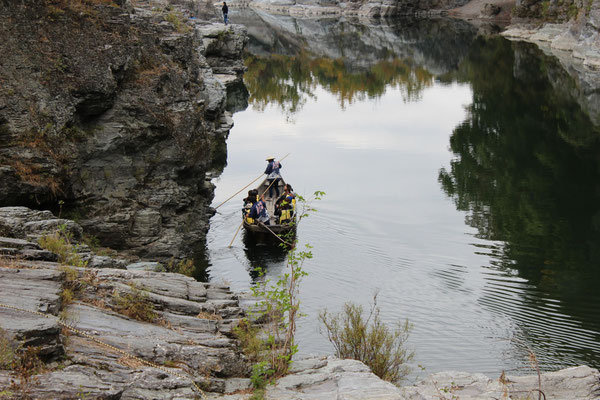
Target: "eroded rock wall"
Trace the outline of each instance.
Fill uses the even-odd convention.
[[[357,16],[367,18],[389,18],[427,14],[433,12],[438,12],[462,6],[469,0],[357,0],[339,1],[317,0],[254,0],[249,4],[253,7],[262,9],[277,13],[286,13],[296,17],[307,16]]]
[[[166,1],[140,2],[82,2],[25,0],[20,2],[0,1],[0,55],[0,202],[2,206],[24,205],[57,209],[60,200],[65,200],[64,212],[76,217],[87,233],[97,237],[104,245],[119,249],[128,249],[138,256],[167,257],[184,257],[204,240],[213,188],[206,174],[224,167],[224,142],[232,125],[231,115],[226,110],[227,99],[225,84],[215,73],[232,77],[228,82],[239,81],[244,70],[241,54],[246,42],[245,28],[190,19],[188,11]]]

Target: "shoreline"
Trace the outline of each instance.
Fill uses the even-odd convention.
[[[10,344],[14,340],[24,340],[27,345],[36,346],[45,366],[25,377],[23,370],[13,375],[10,370],[0,370],[0,387],[3,393],[21,394],[40,399],[74,398],[82,393],[89,399],[109,395],[122,399],[194,399],[198,394],[198,387],[209,399],[250,400],[251,394],[250,364],[246,361],[233,334],[233,328],[256,302],[251,296],[232,292],[225,285],[199,282],[180,273],[162,272],[158,262],[131,262],[114,255],[99,255],[83,244],[75,245],[72,256],[87,263],[77,267],[59,260],[60,254],[40,247],[35,241],[54,233],[59,225],[74,238],[81,229],[74,221],[55,218],[50,212],[30,210],[24,207],[0,207],[0,278],[0,340]],[[266,388],[265,399],[290,400],[296,399],[327,400],[333,397],[388,400],[429,399],[444,393],[448,398],[475,399],[495,399],[505,393],[533,393],[541,389],[548,398],[573,399],[594,399],[600,392],[600,373],[596,369],[580,366],[538,375],[489,377],[482,374],[448,371],[431,374],[417,384],[398,387],[377,377],[361,362],[327,356],[294,360],[289,374]],[[118,305],[125,298],[134,307],[134,297],[144,300],[156,316],[153,321],[142,320]],[[74,297],[68,302],[65,298],[66,288],[72,288]]]

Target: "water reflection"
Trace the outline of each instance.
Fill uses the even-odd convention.
[[[305,103],[307,98],[315,98],[315,89],[319,86],[336,95],[342,109],[356,101],[362,101],[368,98],[379,98],[389,89],[399,89],[403,94],[404,101],[417,101],[424,89],[431,86],[433,82],[433,75],[424,69],[409,62],[392,57],[379,61],[365,71],[353,73],[342,59],[316,58],[305,50],[301,50],[298,55],[292,56],[273,55],[265,56],[249,55],[245,60],[248,70],[244,79],[251,94],[249,101],[257,110],[264,110],[267,105],[276,104],[286,113],[293,114],[299,111]]]
[[[477,35],[479,30],[461,21],[403,21],[386,25],[362,25],[345,21],[298,20],[249,12],[234,19],[247,25],[251,36],[246,78],[252,107],[235,115],[236,125],[228,141],[229,163],[217,185],[217,203],[242,186],[263,166],[257,152],[295,153],[285,165],[295,188],[322,189],[329,193],[322,212],[300,227],[299,238],[316,246],[301,296],[307,319],[299,326],[298,337],[303,354],[332,351],[327,341],[315,331],[316,315],[325,305],[333,311],[349,299],[367,305],[375,289],[380,289],[383,317],[388,323],[407,317],[416,325],[412,339],[419,361],[431,371],[457,369],[494,374],[503,370],[514,371],[528,363],[522,351],[526,346],[536,350],[543,370],[581,363],[597,365],[600,359],[600,295],[593,292],[599,281],[600,178],[598,131],[581,107],[581,91],[561,66],[532,46],[511,43],[499,37]],[[226,248],[239,222],[239,206],[227,205],[212,219],[210,233],[211,279],[227,279],[237,289],[246,289],[255,278],[254,267],[266,267],[270,279],[282,270],[286,256],[279,249],[256,246],[245,238],[242,247]]]
[[[475,228],[483,239],[505,242],[499,252],[492,255],[495,260],[485,294],[479,301],[499,313],[510,315],[523,331],[521,335],[551,363],[571,353],[581,353],[573,357],[592,363],[600,358],[600,310],[596,307],[600,302],[600,293],[597,289],[600,275],[600,129],[592,123],[572,96],[564,96],[565,92],[574,92],[574,83],[555,60],[543,55],[530,45],[510,43],[500,38],[477,38],[470,54],[461,63],[455,77],[470,83],[473,89],[473,103],[468,107],[469,117],[455,128],[450,139],[450,147],[456,158],[449,168],[440,170],[439,180],[445,192],[452,197],[458,209],[469,212],[465,222]],[[515,298],[515,293],[523,291],[523,281],[529,288]],[[494,79],[489,79],[489,70],[494,70]],[[555,85],[561,85],[563,90],[556,90]]]
[[[418,101],[424,89],[432,86],[434,76],[454,69],[467,50],[476,33],[476,28],[464,22],[441,19],[434,22],[411,19],[389,24],[366,25],[345,20],[299,20],[283,16],[275,17],[249,9],[237,10],[235,18],[248,27],[250,36],[249,53],[245,61],[248,69],[244,79],[250,93],[250,105],[261,111],[268,105],[277,104],[290,117],[301,109],[309,98],[314,98],[316,87],[322,87],[336,96],[342,109],[356,101],[381,98],[388,90],[400,89],[404,101]]]
[[[282,269],[288,252],[278,244],[272,240],[265,240],[265,238],[258,238],[244,230],[243,235],[244,253],[249,262],[248,268],[248,272],[252,282],[256,282],[260,277],[260,273],[259,269],[273,268]],[[276,275],[277,271],[268,271],[272,275]]]

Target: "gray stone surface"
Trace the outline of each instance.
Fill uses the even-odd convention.
[[[156,272],[165,272],[165,268],[164,267],[161,263],[155,262],[137,262],[136,263],[128,264],[125,268],[128,270],[153,271]]]
[[[454,371],[442,372],[431,375],[414,386],[397,387],[376,377],[364,364],[353,360],[341,360],[331,357],[324,358],[312,358],[295,361],[289,375],[281,379],[273,386],[267,387],[267,399],[287,400],[366,399],[397,400],[428,400],[432,399],[491,400],[503,398],[517,399],[526,398],[529,393],[532,398],[537,398],[538,380],[537,375],[521,376],[506,376],[502,382],[498,379],[492,379],[482,374],[476,374]],[[590,400],[600,398],[600,373],[595,369],[584,366],[579,366],[554,372],[542,373],[541,378],[541,389],[547,399],[576,400]]]
[[[71,235],[74,240],[79,240],[82,236],[82,228],[76,223],[70,220],[57,218],[49,211],[43,211],[33,210],[26,207],[0,207],[0,234],[16,238],[23,239],[30,242],[35,242],[41,236],[55,233],[60,227],[67,233]],[[32,244],[27,247],[34,248],[40,248],[36,244]]]
[[[401,390],[392,384],[381,380],[376,376],[361,362],[353,360],[341,360],[333,358],[326,358],[317,360],[305,361],[299,361],[300,366],[294,366],[296,372],[278,380],[275,386],[267,388],[266,399],[271,400],[316,400],[327,399],[360,400],[404,400]]]
[[[415,386],[402,388],[404,395],[408,400],[422,400],[434,398],[442,393],[449,398],[458,398],[466,400],[492,400],[502,398],[527,398],[528,393],[532,399],[538,397],[538,377],[534,375],[524,376],[507,376],[503,380],[490,378],[481,374],[472,374],[464,372],[449,371],[432,375]],[[541,390],[548,399],[579,400],[590,400],[600,398],[600,375],[598,370],[584,366],[580,366],[541,374]]]
[[[181,275],[146,271],[133,271],[106,268],[102,269],[76,268],[80,279],[86,279],[86,284],[77,296],[79,300],[63,309],[67,323],[103,342],[161,366],[166,364],[173,372],[190,377],[185,379],[145,365],[90,340],[71,333],[64,337],[56,317],[46,318],[33,314],[0,307],[0,325],[6,334],[29,345],[40,346],[42,355],[49,360],[60,358],[66,350],[65,368],[49,371],[36,377],[28,387],[29,395],[37,399],[68,399],[83,395],[87,398],[105,398],[109,396],[131,399],[193,399],[197,394],[190,383],[197,380],[204,388],[222,393],[247,388],[249,370],[235,340],[229,337],[230,324],[243,316],[242,308],[235,306],[235,296],[229,295],[230,308],[215,309],[214,315],[198,315],[202,310],[213,306],[203,306],[211,296],[224,297],[228,290],[220,285],[212,286]],[[0,263],[0,303],[56,315],[60,306],[61,281],[64,275],[59,264],[30,261],[12,260],[10,266]],[[162,322],[151,323],[134,320],[114,311],[116,293],[132,292],[133,284],[147,295]],[[0,376],[0,387],[10,381],[10,374],[2,372]]]
[[[48,269],[32,269],[4,268],[4,262],[0,260],[0,303],[6,305],[44,313],[50,316],[58,314],[61,305],[60,298],[62,272]],[[45,318],[16,310],[0,308],[0,326],[9,336],[21,341],[28,346],[39,346],[41,355],[48,359],[55,359],[63,355],[64,351],[60,335],[60,328],[55,318]]]

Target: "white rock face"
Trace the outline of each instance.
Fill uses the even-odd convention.
[[[323,400],[327,399],[360,400],[401,400],[405,398],[399,388],[388,382],[383,381],[373,374],[367,366],[357,360],[343,360],[330,357],[322,359],[310,359],[297,361],[293,365],[292,374],[280,379],[274,387],[267,388],[266,400]]]
[[[417,400],[437,398],[442,392],[448,398],[458,398],[462,400],[490,400],[504,398],[528,398],[537,398],[540,388],[547,399],[578,400],[586,400],[597,399],[600,394],[600,375],[598,370],[585,366],[578,366],[554,372],[545,373],[541,375],[541,384],[538,388],[538,376],[507,376],[504,380],[490,378],[481,374],[471,374],[463,372],[443,372],[432,375],[415,386],[403,388],[406,399]]]
[[[534,399],[539,389],[537,376],[507,376],[503,380],[490,378],[482,374],[452,371],[433,374],[415,386],[397,387],[378,378],[363,363],[353,360],[342,360],[332,357],[298,360],[293,365],[291,374],[279,380],[275,386],[268,387],[266,398],[272,400],[426,400],[434,399],[489,400],[504,398],[526,398],[527,394]],[[595,369],[585,366],[579,366],[541,375],[541,390],[548,399],[575,400],[587,400],[598,399],[600,395],[600,373]]]

